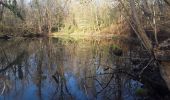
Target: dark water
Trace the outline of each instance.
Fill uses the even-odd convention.
[[[118,100],[122,99],[127,100],[135,100],[143,97],[136,94],[137,89],[143,86],[140,82],[136,81],[129,77],[129,75],[119,72],[120,69],[127,71],[131,69],[131,63],[126,59],[122,57],[121,58],[113,55],[110,51],[110,47],[117,44],[123,49],[123,57],[129,57],[128,46],[121,44],[121,41],[105,40],[82,40],[76,41],[69,39],[50,38],[52,39],[15,39],[7,41],[1,41],[0,44],[0,94],[0,100],[60,100],[64,99],[68,100],[72,99],[73,100]]]

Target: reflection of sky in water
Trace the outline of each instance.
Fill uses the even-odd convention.
[[[34,84],[30,84],[28,88],[26,89],[22,99],[25,100],[34,100],[38,99],[37,95],[36,94],[36,86]]]
[[[65,74],[67,80],[67,84],[69,91],[73,97],[75,97],[76,100],[87,100],[87,97],[81,89],[80,90],[79,84],[76,78],[77,77],[72,76],[74,75],[69,74]]]
[[[22,87],[22,84],[19,82],[17,82],[16,89],[12,91],[11,92],[8,96],[8,94],[5,94],[3,98],[3,96],[0,97],[0,100],[38,100],[38,98],[36,94],[36,86],[32,83],[31,82],[28,86]]]
[[[11,87],[8,91],[7,89],[4,94],[0,96],[0,100],[39,100],[55,100],[59,98],[61,90],[61,86],[63,90],[63,95],[64,99],[69,99],[69,95],[65,89],[65,86],[62,87],[61,85],[63,78],[66,80],[66,84],[69,92],[75,100],[85,100],[89,99],[92,100],[94,99],[101,100],[105,99],[105,97],[101,92],[101,95],[96,95],[96,90],[97,92],[101,90],[101,86],[96,81],[92,79],[85,79],[86,76],[92,76],[93,74],[97,74],[104,73],[104,64],[107,62],[104,60],[109,59],[108,56],[108,46],[104,48],[107,48],[105,52],[99,49],[97,54],[96,52],[95,54],[96,48],[92,48],[91,45],[87,44],[80,45],[76,47],[75,46],[75,51],[72,47],[66,46],[66,47],[61,45],[62,51],[57,48],[50,48],[54,51],[52,53],[51,51],[51,56],[49,56],[48,51],[48,47],[45,48],[44,44],[42,44],[44,47],[41,52],[39,51],[40,47],[38,47],[35,45],[31,45],[32,49],[32,50],[28,51],[29,56],[28,54],[26,57],[26,62],[24,61],[22,62],[23,66],[22,68],[24,80],[19,80],[17,74],[15,76],[13,71],[9,69],[8,75],[11,82]],[[58,80],[58,84],[52,77],[53,74],[57,77],[61,77]],[[104,76],[102,78],[102,75],[99,79],[101,82],[104,81],[104,78],[109,78]],[[123,96],[128,96],[128,91],[124,90]],[[99,55],[99,54],[101,53],[102,54],[101,59]],[[113,65],[110,61],[108,65]],[[16,48],[18,51],[22,51],[22,48],[21,50]],[[40,58],[42,53],[43,59]],[[11,54],[11,56],[15,56],[15,54]],[[58,86],[59,87],[58,91],[56,91]],[[63,76],[62,72],[63,70],[64,75],[63,77],[62,74]],[[58,74],[54,74],[57,72],[58,70]],[[41,65],[42,64],[41,68],[39,65]],[[51,44],[49,45],[53,45],[55,44]],[[74,52],[76,53],[71,53]]]
[[[42,100],[41,98],[43,98],[43,100],[48,100],[49,100],[51,95],[53,94],[55,90],[54,86],[49,83],[49,80],[45,80],[42,84],[41,91],[41,95],[42,97],[39,96],[38,94],[38,90],[39,86],[38,88],[34,83],[30,82],[28,83],[30,84],[21,84],[21,82],[17,81],[16,83],[17,85],[16,84],[16,89],[15,89],[9,93],[9,95],[0,96],[0,100]]]

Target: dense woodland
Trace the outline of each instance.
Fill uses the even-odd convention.
[[[155,41],[158,42],[157,35],[161,29],[169,32],[168,23],[169,25],[169,16],[170,0],[149,0],[151,1],[143,0],[0,0],[1,7],[0,16],[0,26],[1,34],[23,35],[29,33],[37,33],[48,34],[56,32],[67,33],[75,33],[82,32],[86,33],[89,32],[93,33],[98,32],[107,34],[108,33],[122,33],[126,32],[130,27],[136,32],[143,32],[144,30],[148,30],[155,34]]]
[[[107,27],[114,23],[115,23],[115,21],[118,16],[118,12],[114,11],[117,10],[118,3],[117,1],[114,5],[112,1],[108,0],[104,1],[92,0],[43,0],[1,0],[1,32],[6,33],[26,34],[27,32],[32,33],[43,33],[47,34],[53,32],[59,32],[72,33],[76,31],[98,31],[102,28]]]

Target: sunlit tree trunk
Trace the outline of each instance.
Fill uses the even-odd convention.
[[[145,31],[144,31],[143,27],[140,22],[139,17],[138,15],[135,6],[136,8],[135,3],[135,1],[133,0],[129,0],[130,5],[132,13],[131,11],[132,15],[133,18],[135,23],[134,23],[136,26],[138,33],[137,35],[138,37],[141,41],[147,50],[150,52],[152,51],[152,46],[151,42],[147,36]]]
[[[49,10],[47,6],[46,9],[46,15],[47,27],[48,34],[52,33],[51,32],[52,25],[51,24],[51,15]]]
[[[154,35],[156,44],[158,45],[157,33],[157,29],[156,16],[156,7],[154,7],[155,6],[157,5],[155,3],[157,2],[154,2],[153,8],[153,19],[154,31]]]
[[[0,5],[0,21],[2,21],[3,17],[4,7],[1,3]],[[2,3],[2,0],[1,1]]]
[[[40,5],[39,2],[39,0],[36,0],[35,2],[38,12],[38,19],[37,17],[38,23],[37,21],[38,25],[38,33],[42,33],[42,19],[41,15],[42,17]]]

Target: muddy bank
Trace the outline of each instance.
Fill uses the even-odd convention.
[[[41,34],[37,33],[39,34],[25,34],[21,36],[7,35],[0,35],[0,39],[4,40],[8,40],[12,38],[18,37],[29,38],[39,38],[48,37],[48,35]]]

